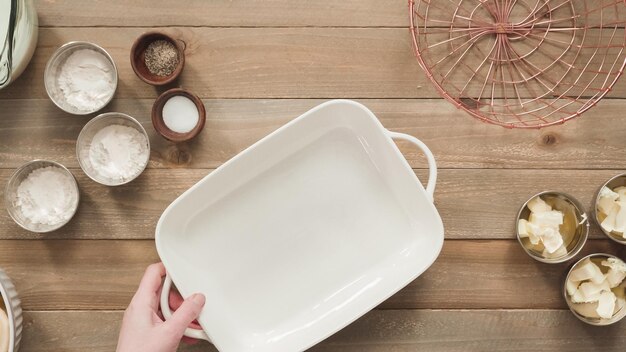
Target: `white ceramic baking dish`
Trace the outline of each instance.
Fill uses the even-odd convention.
[[[3,270],[0,269],[0,293],[5,307],[9,322],[9,352],[17,352],[20,346],[22,334],[22,329],[23,319],[22,315],[21,302],[17,294],[15,287],[10,279]]]
[[[171,315],[167,300],[172,279],[184,298],[200,291],[208,299],[198,320],[204,331],[187,329],[186,335],[211,341],[221,351],[252,351],[259,352],[302,351],[341,329],[379,304],[423,273],[437,258],[443,243],[443,225],[432,200],[436,179],[435,159],[424,144],[412,136],[387,131],[368,108],[354,101],[334,100],[320,105],[288,123],[230,160],[185,192],[166,209],[158,223],[156,231],[156,246],[168,272],[161,299],[162,310],[167,318]],[[413,142],[427,155],[430,171],[428,184],[425,190],[391,138]]]

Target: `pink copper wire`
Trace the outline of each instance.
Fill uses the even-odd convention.
[[[409,0],[410,27],[414,50],[419,64],[442,96],[480,120],[510,128],[539,128],[563,123],[578,116],[595,105],[609,92],[623,72],[626,65],[626,29],[620,13],[625,11],[626,0]]]

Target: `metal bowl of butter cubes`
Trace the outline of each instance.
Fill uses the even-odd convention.
[[[583,207],[576,199],[565,193],[553,191],[546,191],[535,195],[522,205],[517,215],[516,230],[518,241],[529,256],[541,262],[552,264],[565,262],[578,254],[586,242],[589,231],[589,222]]]
[[[596,221],[605,235],[616,242],[626,245],[626,174],[620,174],[608,180],[599,190],[596,196],[594,204],[594,212]]]
[[[615,323],[622,319],[626,314],[626,297],[625,293],[626,287],[626,263],[619,258],[610,254],[598,253],[584,257],[572,266],[566,278],[564,288],[564,297],[570,309],[577,318],[591,325],[603,326]]]

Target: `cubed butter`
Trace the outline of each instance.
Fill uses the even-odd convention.
[[[528,237],[528,233],[527,228],[528,221],[524,219],[520,219],[518,222],[518,233],[520,238],[526,238]]]
[[[598,209],[607,216],[616,204],[616,200],[619,198],[619,194],[611,190],[605,186],[600,190],[598,198]]]
[[[612,288],[616,287],[621,284],[626,277],[626,263],[619,259],[615,258],[609,258],[601,262],[602,265],[609,268],[606,274],[606,279],[610,286]]]
[[[557,227],[563,224],[563,213],[555,210],[539,212],[532,212],[529,218],[529,222],[541,227]]]
[[[562,257],[566,255],[567,255],[567,250],[565,246],[561,245],[555,252],[551,253],[547,250],[547,247],[543,250],[542,255],[546,258],[553,259]]]
[[[594,279],[593,281],[597,283],[604,281],[604,276],[602,272],[599,267],[588,259],[587,259],[577,265],[577,268],[572,271],[568,278],[574,282],[580,282],[586,280]]]
[[[598,284],[591,282],[584,282],[580,284],[579,288],[582,292],[584,298],[588,299],[592,297],[596,297],[596,295],[602,292],[611,290],[609,283],[605,280]]]
[[[577,312],[579,314],[585,317],[595,319],[601,318],[600,317],[597,312],[598,304],[598,302],[593,302],[591,303],[577,303],[572,305],[573,310]]]
[[[569,295],[571,296],[575,294],[578,289],[579,283],[580,282],[575,282],[568,279],[566,282],[566,290],[568,294]]]
[[[530,222],[527,222],[527,233],[531,244],[536,245],[540,243],[540,239],[538,235],[540,233],[541,229],[539,226],[535,225]]]
[[[617,194],[620,197],[615,199],[626,200],[626,187],[622,186],[616,188],[612,191]]]
[[[619,203],[616,203],[616,204],[607,215],[607,217],[602,221],[601,226],[605,231],[609,233],[614,231],[616,226],[616,222],[617,216],[620,211],[620,207]]]
[[[543,244],[544,244],[545,248],[548,253],[553,254],[560,248],[563,247],[563,239],[558,230],[550,227],[543,227],[539,235]]]
[[[600,296],[598,300],[598,307],[596,311],[601,318],[609,319],[613,316],[614,308],[615,310],[616,297],[613,292],[609,291],[603,291]]]
[[[551,206],[544,201],[541,197],[537,196],[532,199],[527,203],[527,207],[532,211],[530,212],[543,212],[550,211],[552,210]]]
[[[625,200],[620,200],[618,204],[619,204],[619,210],[616,215],[614,231],[623,234],[626,232],[626,197]]]
[[[600,297],[601,293],[601,291],[597,292],[592,295],[588,296],[586,296],[580,287],[579,288],[571,297],[571,301],[575,303],[586,303],[597,302]]]

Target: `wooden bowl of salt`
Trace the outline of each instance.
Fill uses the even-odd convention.
[[[151,117],[154,129],[165,138],[173,142],[182,142],[187,141],[197,136],[202,130],[205,124],[206,116],[205,106],[199,97],[187,90],[179,88],[175,88],[166,91],[159,96],[153,104]]]

